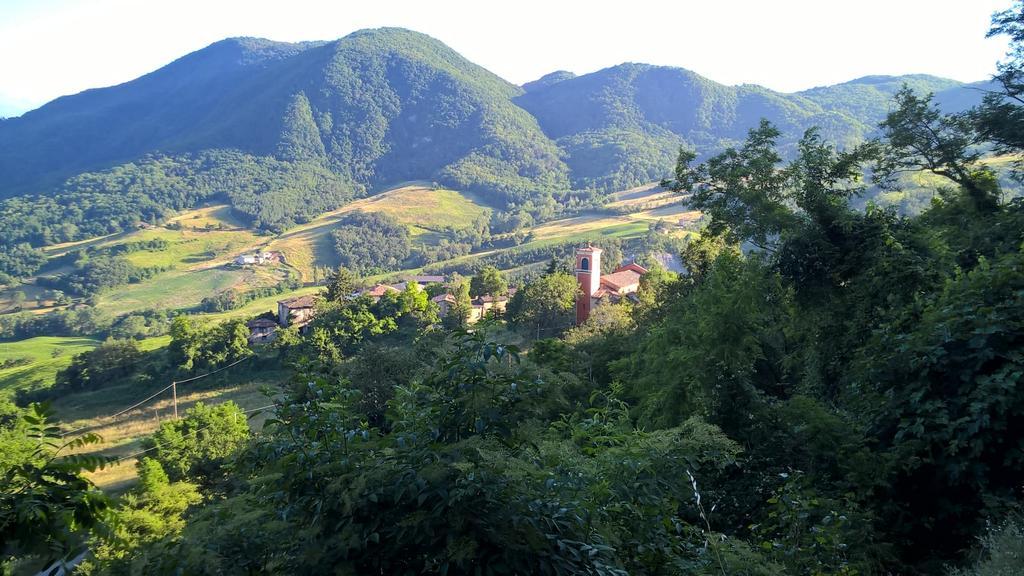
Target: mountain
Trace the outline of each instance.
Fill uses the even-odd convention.
[[[921,92],[934,92],[945,96],[951,107],[967,107],[970,99],[957,81],[928,76],[868,77],[837,85],[791,94],[778,93],[756,85],[724,86],[685,69],[628,63],[578,77],[548,76],[524,86],[527,92],[514,100],[537,118],[543,131],[565,151],[574,187],[607,190],[621,189],[663,177],[673,164],[680,145],[695,148],[704,158],[740,141],[762,117],[773,121],[783,133],[783,142],[791,146],[809,128],[816,125],[827,139],[846,146],[866,138],[885,115],[892,96],[904,83]]]
[[[409,180],[427,180],[474,193],[498,208],[503,227],[514,228],[524,212],[546,220],[565,207],[595,200],[603,193],[660,179],[670,173],[680,146],[695,148],[703,158],[739,141],[763,117],[778,125],[790,150],[803,131],[816,125],[827,139],[846,147],[868,136],[888,109],[890,96],[904,84],[937,94],[939,102],[960,109],[980,99],[979,87],[931,76],[871,77],[786,95],[753,85],[725,86],[684,69],[628,63],[580,76],[561,70],[519,87],[470,62],[433,37],[402,29],[363,30],[332,42],[283,43],[251,38],[224,39],[128,83],[63,97],[21,116],[0,121],[0,200],[0,246],[26,242],[34,246],[115,232],[215,198],[227,200],[255,227],[281,231],[378,188]]]
[[[414,178],[437,179],[464,188],[491,192],[502,202],[522,199],[530,191],[567,187],[567,170],[556,147],[542,135],[534,119],[510,101],[523,90],[472,64],[441,43],[422,34],[398,29],[363,30],[335,42],[291,44],[244,38],[222,41],[182,58],[150,74],[124,84],[61,98],[39,109],[0,124],[0,187],[6,195],[43,190],[83,171],[107,168],[155,153],[175,155],[211,150],[236,150],[246,154],[283,160],[319,162],[359,185],[371,186]]]

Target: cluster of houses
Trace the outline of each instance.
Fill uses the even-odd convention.
[[[279,263],[282,259],[281,252],[258,252],[251,254],[246,254],[240,255],[234,259],[233,263],[237,266],[274,264]]]
[[[625,298],[635,300],[642,276],[648,271],[634,262],[617,267],[609,274],[601,275],[601,249],[588,244],[576,250],[575,275],[580,288],[576,302],[576,325],[582,324],[588,319],[593,308],[603,302],[618,302]],[[271,341],[277,329],[292,326],[298,327],[301,332],[313,319],[317,296],[305,295],[279,301],[276,320],[264,317],[257,318],[247,324],[250,330],[250,342],[259,343]],[[509,300],[516,292],[516,288],[510,288],[506,296],[480,296],[472,300],[468,320],[470,324],[478,322],[491,312],[504,313]],[[431,284],[445,284],[445,276],[414,276],[395,284],[377,284],[354,295],[367,296],[376,302],[388,292],[402,292],[410,282],[418,284],[421,288]],[[431,298],[439,307],[439,315],[444,318],[456,302],[455,296],[447,292]]]

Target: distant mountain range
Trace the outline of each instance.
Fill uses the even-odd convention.
[[[740,140],[764,116],[779,126],[789,146],[810,126],[818,126],[829,140],[847,146],[868,136],[887,111],[892,94],[904,84],[933,93],[950,110],[964,109],[982,98],[977,86],[931,76],[875,76],[787,95],[754,85],[724,86],[684,69],[627,63],[582,76],[559,71],[519,87],[470,62],[434,38],[412,31],[390,28],[360,31],[333,42],[282,43],[250,38],[224,39],[135,80],[58,99],[21,116],[0,122],[0,198],[24,194],[64,194],[85,188],[91,193],[116,193],[139,182],[141,165],[161,179],[185,170],[215,194],[240,186],[271,196],[284,187],[320,186],[339,190],[326,205],[395,182],[418,179],[479,193],[500,208],[535,203],[570,188],[612,191],[659,179],[671,171],[679,145],[691,146],[706,156]],[[242,210],[264,222],[293,203],[308,203],[308,196],[290,192],[271,210]],[[286,176],[300,166],[301,177]],[[99,171],[97,179],[79,175]]]

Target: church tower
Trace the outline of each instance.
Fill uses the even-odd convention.
[[[600,287],[601,272],[600,267],[600,257],[603,250],[589,245],[578,248],[576,252],[576,259],[575,274],[581,291],[577,294],[576,305],[576,324],[579,325],[586,321],[590,314],[594,295]]]

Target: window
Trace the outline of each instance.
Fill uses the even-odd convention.
[[[585,257],[582,257],[580,265],[580,269],[585,271],[590,269],[589,268],[589,258]]]

